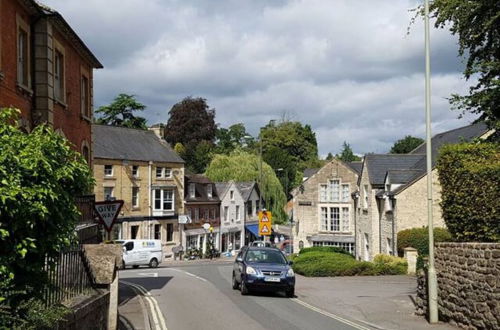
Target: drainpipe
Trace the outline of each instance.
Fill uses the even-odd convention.
[[[148,167],[148,213],[149,217],[147,223],[148,233],[149,239],[151,236],[150,228],[151,226],[151,219],[150,221],[152,214],[152,200],[151,202],[152,196],[152,166],[153,162],[149,160]]]

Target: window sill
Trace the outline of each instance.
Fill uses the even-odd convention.
[[[318,232],[321,234],[332,234],[349,235],[353,235],[355,234],[351,231],[327,231],[323,230]]]
[[[171,180],[174,178],[170,177],[156,177],[156,180],[163,181]]]
[[[163,245],[168,246],[173,246],[177,243],[174,241],[168,241]]]
[[[58,104],[64,108],[64,109],[68,109],[68,105],[63,101],[56,98],[54,98],[54,102]]]
[[[132,207],[132,211],[141,211],[141,208],[139,207]]]
[[[116,180],[116,177],[112,176],[104,176],[104,180]]]
[[[87,116],[86,116],[82,114],[81,117],[82,119],[90,123],[92,122],[92,119]]]
[[[32,89],[26,86],[25,85],[18,82],[17,81],[16,86],[21,92],[26,94],[31,97],[33,94],[34,93]]]
[[[141,181],[141,178],[133,176],[132,175],[132,179],[136,181]]]

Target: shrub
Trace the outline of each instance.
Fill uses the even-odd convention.
[[[423,227],[421,228],[413,228],[400,231],[397,235],[397,244],[398,254],[400,257],[404,256],[404,249],[408,247],[412,247],[418,250],[418,255],[427,256],[429,252],[428,227]],[[434,228],[434,241],[437,242],[451,241],[452,237],[448,230],[444,228]]]
[[[441,205],[445,222],[453,237],[461,241],[469,241],[496,242],[500,241],[500,143],[462,143],[455,145],[448,145],[441,148],[437,164],[442,191],[441,196],[442,200]]]
[[[397,274],[405,274],[407,271],[408,265],[407,261],[403,258],[398,257],[389,255],[380,254],[375,256],[374,261],[375,265],[381,269],[385,269],[388,273],[393,271]]]
[[[333,252],[343,254],[345,254],[353,257],[349,252],[343,249],[338,247],[326,246],[317,246],[313,247],[310,247],[301,249],[298,254],[302,254],[312,252],[318,252],[316,251],[323,252]]]

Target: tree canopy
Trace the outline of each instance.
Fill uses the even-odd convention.
[[[136,100],[134,95],[123,94],[119,94],[112,103],[106,106],[101,106],[94,112],[101,115],[97,119],[95,123],[113,126],[118,126],[141,129],[147,129],[147,122],[145,118],[134,115],[134,112],[145,110],[146,106]]]
[[[450,99],[455,108],[464,112],[470,112],[480,114],[490,128],[495,128],[498,133],[500,129],[500,5],[500,1],[468,0],[434,0],[430,8],[431,14],[436,20],[434,25],[438,28],[449,28],[452,34],[458,36],[459,49],[457,54],[465,59],[466,66],[463,75],[468,80],[473,79],[474,83],[469,89],[468,95],[453,94]]]
[[[241,148],[252,147],[255,143],[254,138],[250,136],[247,132],[245,127],[243,123],[238,123],[225,128],[218,128],[216,134],[216,152],[222,154],[229,154],[237,148]]]
[[[361,158],[353,153],[352,149],[349,144],[345,141],[344,140],[343,147],[341,153],[336,155],[336,158],[346,162],[360,161],[362,159]]]
[[[390,151],[391,154],[405,154],[410,152],[416,148],[424,142],[424,140],[420,138],[408,135],[403,138],[395,142]]]
[[[239,150],[237,150],[229,155],[223,155],[219,154],[214,156],[205,173],[207,177],[216,182],[226,182],[230,180],[239,181],[254,181],[258,182],[260,177],[260,160],[259,156]],[[286,200],[281,184],[274,171],[267,163],[263,162],[262,172],[263,174],[263,187],[260,187],[263,199],[267,208],[273,212],[273,219],[278,223],[283,223],[288,220],[284,211]]]

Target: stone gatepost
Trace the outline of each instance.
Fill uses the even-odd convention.
[[[415,248],[411,247],[408,247],[404,249],[404,257],[407,261],[408,265],[407,274],[410,275],[415,275],[416,273],[417,264],[418,252]]]

